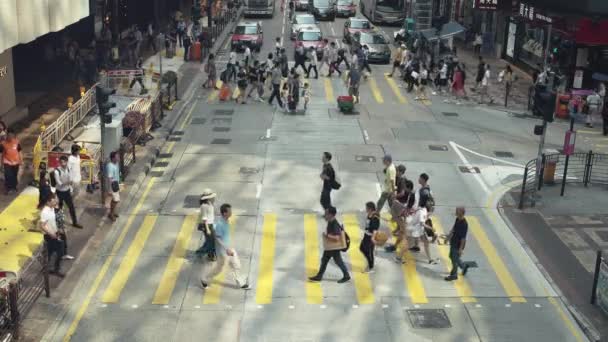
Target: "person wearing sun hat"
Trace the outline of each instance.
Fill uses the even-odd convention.
[[[198,224],[198,230],[203,232],[205,240],[203,244],[196,252],[197,255],[201,256],[206,254],[210,260],[215,260],[216,256],[214,223],[215,217],[213,205],[217,194],[210,189],[205,189],[200,198],[200,212]]]

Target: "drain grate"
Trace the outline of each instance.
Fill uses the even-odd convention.
[[[199,205],[200,195],[186,195],[184,199],[183,209],[184,208],[190,209],[193,208],[199,208],[200,204]]]
[[[230,118],[213,118],[212,121],[213,124],[228,124],[228,125],[232,123],[232,119]]]
[[[250,167],[242,167],[239,169],[239,173],[246,174],[255,174],[259,173],[259,169],[258,168]]]
[[[164,173],[163,171],[150,171],[148,175],[151,177],[162,177]]]
[[[179,142],[183,139],[180,137],[170,137],[169,136],[168,141],[173,142]]]
[[[152,166],[155,167],[165,167],[169,165],[169,162],[157,162]]]
[[[184,131],[174,131],[170,134],[173,135],[178,136],[182,136],[184,135]]]
[[[428,145],[429,149],[433,151],[448,151],[448,149],[447,145]]]
[[[160,153],[158,156],[159,159],[172,158],[173,154],[174,153]]]
[[[206,118],[193,118],[190,123],[192,125],[204,125],[206,122]]]
[[[230,131],[230,127],[213,127],[213,131],[216,132],[226,132]]]
[[[214,115],[232,115],[234,114],[234,110],[218,109],[219,110],[214,110]]]
[[[360,155],[356,155],[355,158],[356,161],[361,162],[376,162],[376,158],[373,156]]]
[[[463,173],[475,173],[479,174],[480,173],[480,169],[478,167],[460,166],[459,165],[459,170]]]
[[[218,138],[211,140],[211,144],[229,144],[231,143],[231,139]]]
[[[446,313],[443,309],[415,309],[413,310],[407,310],[407,314],[410,322],[414,328],[423,329],[439,329],[452,328],[451,323]]]
[[[447,117],[455,117],[459,116],[459,114],[455,112],[442,112],[443,115]]]
[[[504,158],[514,158],[514,154],[510,152],[506,151],[494,151],[494,153],[497,157]]]

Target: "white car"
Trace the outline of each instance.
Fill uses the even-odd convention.
[[[297,33],[301,28],[306,27],[316,26],[318,22],[316,20],[313,15],[309,14],[299,14],[294,16],[292,20],[291,27],[291,39],[294,40],[296,39]]]

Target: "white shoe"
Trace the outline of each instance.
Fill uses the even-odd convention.
[[[432,94],[433,95],[437,95],[437,92],[433,91]]]
[[[417,100],[421,100],[421,98],[420,97],[416,97],[413,99]]]
[[[367,274],[371,274],[375,273],[375,269],[372,268],[372,269],[367,268],[362,272]]]
[[[74,258],[74,257],[68,254],[67,254],[63,256],[62,259],[67,260],[73,260]]]

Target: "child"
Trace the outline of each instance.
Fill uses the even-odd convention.
[[[288,82],[284,82],[281,92],[281,99],[284,105],[284,110],[287,110],[289,95],[289,89]]]
[[[302,95],[304,98],[304,109],[306,110],[311,97],[311,88],[308,82],[305,82],[303,88]]]

